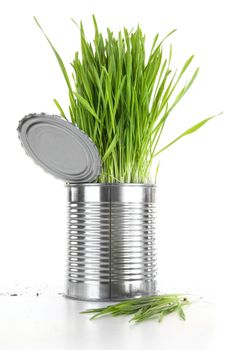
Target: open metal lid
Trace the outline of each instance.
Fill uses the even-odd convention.
[[[90,138],[76,126],[58,116],[52,115],[43,114],[31,114],[26,116],[19,122],[18,131],[21,143],[27,154],[40,166],[47,172],[58,178],[70,183],[76,183],[93,182],[99,176],[101,169],[101,163],[97,148]]]

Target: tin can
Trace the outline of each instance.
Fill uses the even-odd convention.
[[[152,295],[156,293],[156,265],[155,232],[156,218],[155,185],[145,184],[117,184],[87,183],[85,184],[67,184],[68,194],[68,254],[65,296],[81,300],[96,300],[101,301],[126,299]]]

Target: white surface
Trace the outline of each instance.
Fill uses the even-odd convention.
[[[231,324],[231,304],[228,300],[232,294],[232,243],[233,223],[232,219],[233,177],[232,160],[233,138],[232,82],[233,74],[232,18],[231,1],[196,0],[130,1],[120,0],[113,2],[101,0],[69,0],[61,1],[7,0],[0,3],[1,61],[0,65],[1,127],[0,148],[1,156],[0,189],[1,197],[0,244],[0,294],[19,292],[26,287],[37,289],[37,285],[47,286],[56,291],[63,291],[66,242],[66,191],[62,182],[57,181],[37,167],[24,153],[17,138],[16,128],[19,120],[28,113],[37,112],[58,113],[52,100],[55,96],[66,110],[67,103],[67,90],[53,53],[31,17],[36,15],[61,54],[70,72],[69,63],[79,45],[78,32],[70,19],[83,20],[88,37],[93,33],[91,14],[95,13],[102,31],[109,25],[116,31],[124,26],[133,27],[139,22],[150,43],[155,33],[160,32],[162,36],[174,28],[179,30],[169,40],[173,43],[174,67],[179,66],[194,52],[196,57],[191,67],[201,66],[200,74],[190,91],[171,116],[162,144],[165,144],[193,124],[208,116],[224,110],[224,115],[206,125],[201,131],[182,140],[162,155],[158,183],[158,289],[165,292],[187,292],[200,295],[209,300],[214,300],[224,311],[223,319],[224,328]],[[146,340],[151,348],[158,350],[171,349],[192,349],[208,349],[207,344],[213,333],[213,307],[192,307],[185,324],[173,317],[160,325],[151,323],[141,327],[132,328],[124,320],[104,320],[90,324],[85,317],[79,318],[76,312],[79,303],[63,300],[13,298],[1,296],[0,301],[1,330],[0,349],[18,349],[18,344],[23,349],[56,349],[73,339],[73,348],[85,340],[94,350],[110,343],[110,336],[127,349],[140,348]],[[225,340],[227,350],[232,348],[231,329],[221,339],[219,350]],[[203,341],[201,348],[197,342]]]
[[[175,315],[168,316],[160,323],[149,321],[138,325],[128,324],[129,317],[110,318],[106,317],[93,321],[89,320],[90,315],[80,315],[79,312],[91,307],[104,304],[96,303],[79,302],[60,296],[46,296],[8,297],[0,297],[0,349],[9,350],[73,350],[81,349],[86,350],[92,349],[99,350],[120,350],[129,349],[138,350],[148,349],[171,350],[171,344],[173,349],[186,350],[205,350],[212,349],[216,338],[216,311],[215,306],[205,303],[194,304],[186,308],[186,322],[182,321]]]

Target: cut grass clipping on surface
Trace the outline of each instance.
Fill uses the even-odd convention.
[[[125,28],[116,35],[108,28],[106,38],[99,31],[95,17],[93,16],[95,32],[92,44],[87,41],[82,23],[79,26],[81,45],[81,54],[76,52],[72,64],[73,71],[71,81],[61,57],[35,17],[36,22],[48,41],[56,57],[67,85],[70,104],[69,108],[70,120],[87,134],[97,146],[102,162],[102,172],[97,181],[102,182],[148,183],[152,182],[150,177],[152,164],[156,156],[181,138],[196,131],[213,117],[207,118],[190,128],[164,147],[160,148],[160,139],[170,114],[192,85],[198,73],[198,68],[192,73],[191,78],[182,85],[182,78],[186,75],[194,56],[189,57],[180,70],[173,71],[170,66],[172,55],[172,45],[168,54],[164,54],[163,46],[164,42],[175,30],[172,31],[160,41],[158,33],[155,36],[148,59],[146,59],[145,46],[145,36],[139,26],[135,29],[130,31]],[[53,99],[62,117],[68,120],[63,109],[58,101]]]
[[[163,317],[176,311],[181,319],[185,320],[185,315],[183,310],[183,306],[190,305],[191,303],[185,296],[176,294],[169,295],[159,295],[147,297],[143,297],[136,299],[127,300],[116,304],[101,308],[89,309],[80,313],[84,314],[87,313],[91,313],[95,314],[90,319],[95,319],[105,315],[118,316],[127,315],[131,316],[130,322],[134,322],[138,323],[146,320],[153,319],[160,322],[162,321]]]

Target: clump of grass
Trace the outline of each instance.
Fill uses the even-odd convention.
[[[166,38],[172,34],[174,30],[161,40],[156,33],[148,59],[146,59],[145,44],[145,36],[139,26],[134,30],[129,31],[125,28],[116,35],[108,28],[106,39],[99,31],[95,17],[93,16],[95,32],[93,42],[89,43],[86,38],[82,22],[79,25],[81,45],[81,55],[76,51],[72,64],[73,71],[71,80],[60,56],[35,17],[35,20],[47,39],[57,59],[68,88],[70,120],[87,134],[96,143],[102,162],[102,172],[97,182],[113,182],[144,183],[151,182],[151,167],[156,156],[183,137],[196,131],[213,117],[208,118],[203,120],[187,130],[167,145],[160,149],[160,139],[168,119],[172,111],[191,87],[198,73],[198,68],[192,73],[191,77],[183,86],[179,87],[183,77],[187,73],[194,56],[189,57],[180,70],[173,71],[170,66],[172,57],[172,46],[168,55],[164,54],[163,45]],[[53,99],[63,118],[69,119],[58,101]]]
[[[174,294],[169,295],[159,295],[128,300],[116,304],[101,308],[89,309],[80,313],[91,313],[95,314],[90,319],[95,319],[105,315],[118,316],[127,315],[134,316],[129,320],[134,322],[138,323],[146,320],[153,319],[160,322],[162,321],[163,317],[174,312],[177,312],[181,319],[185,320],[185,315],[182,307],[191,304],[191,303],[187,298],[182,295]]]

